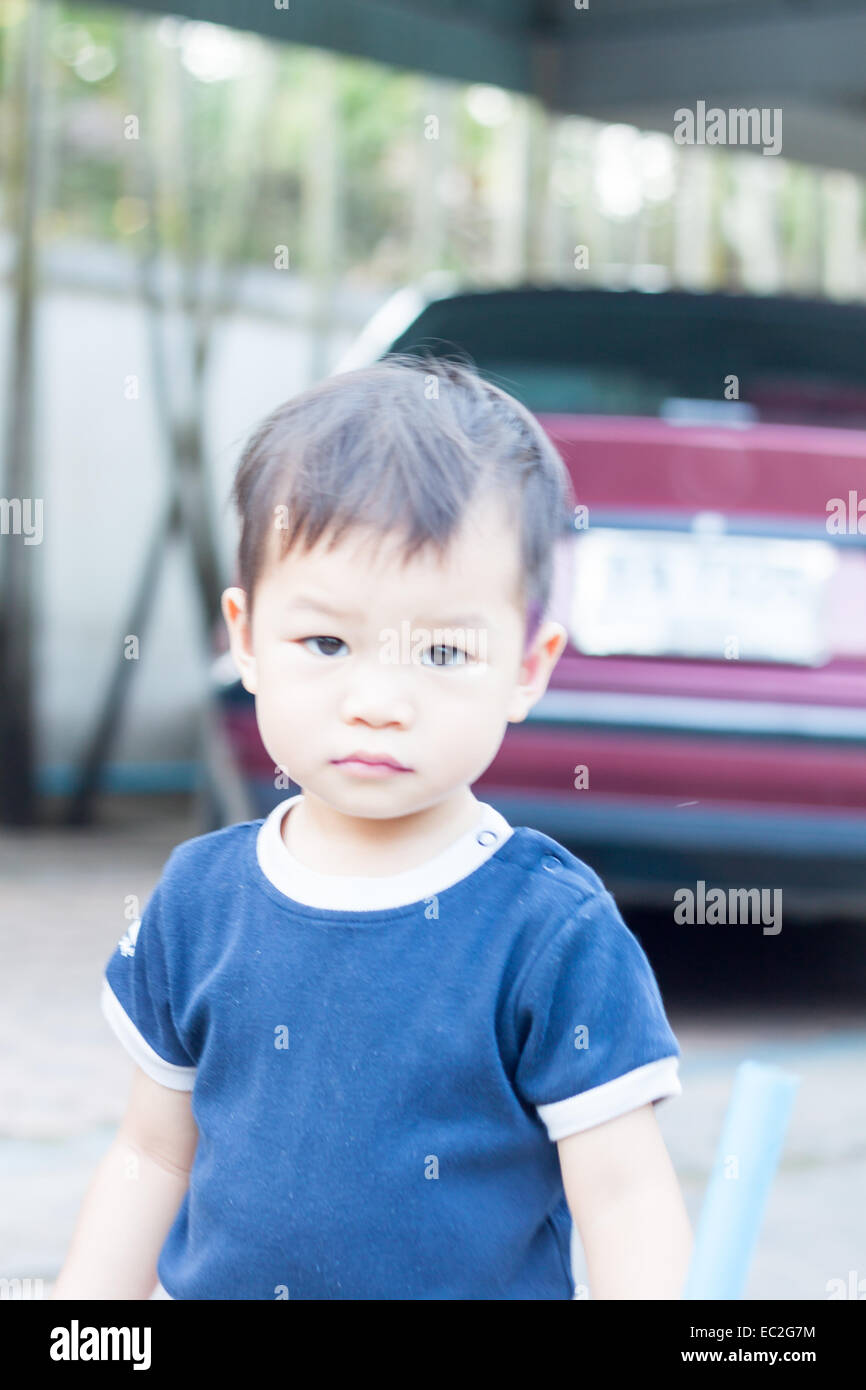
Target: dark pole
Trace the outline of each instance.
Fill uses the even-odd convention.
[[[15,127],[10,150],[10,195],[16,202],[14,221],[16,232],[12,323],[7,392],[3,512],[0,539],[0,822],[11,825],[32,825],[38,820],[34,765],[32,694],[33,569],[37,544],[26,544],[25,528],[42,509],[42,499],[33,498],[34,299],[37,275],[35,227],[38,208],[42,147],[42,58],[44,10],[42,0],[30,0],[15,86]]]

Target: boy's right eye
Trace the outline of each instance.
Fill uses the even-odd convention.
[[[302,645],[312,642],[315,643],[324,643],[337,644],[337,646],[347,646],[342,640],[332,636],[326,636],[322,635],[300,639]],[[322,652],[319,648],[318,655],[333,655],[336,653],[332,650]]]

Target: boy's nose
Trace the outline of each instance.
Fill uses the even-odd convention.
[[[383,727],[391,724],[406,727],[413,722],[413,705],[398,681],[384,679],[354,679],[342,699],[342,716],[346,722],[362,721],[378,727]]]

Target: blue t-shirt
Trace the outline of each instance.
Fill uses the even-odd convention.
[[[484,802],[479,823],[426,864],[388,878],[317,874],[292,857],[281,836],[283,818],[302,795],[285,800],[271,815],[188,840],[172,851],[140,922],[133,923],[107,964],[100,1002],[108,1021],[138,1066],[167,1087],[190,1091],[199,1140],[189,1186],[160,1254],[157,1271],[168,1296],[185,1300],[364,1299],[570,1299],[575,1295],[570,1260],[571,1225],[555,1140],[680,1092],[677,1046],[647,957],[596,874],[553,839],[529,827],[515,828]]]

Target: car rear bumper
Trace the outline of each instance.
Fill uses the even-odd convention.
[[[600,796],[641,803],[652,797],[660,809],[719,804],[752,809],[763,817],[778,812],[852,815],[866,818],[866,711],[850,707],[601,692],[555,690],[545,694],[525,722],[509,730],[497,755],[480,782],[507,792],[560,795],[575,803]]]
[[[496,759],[473,789],[514,824],[530,824],[561,842],[592,866],[622,901],[660,908],[671,905],[674,891],[700,879],[720,885],[779,887],[790,914],[866,915],[866,711],[850,707],[558,689],[546,693],[526,722],[510,730]]]

